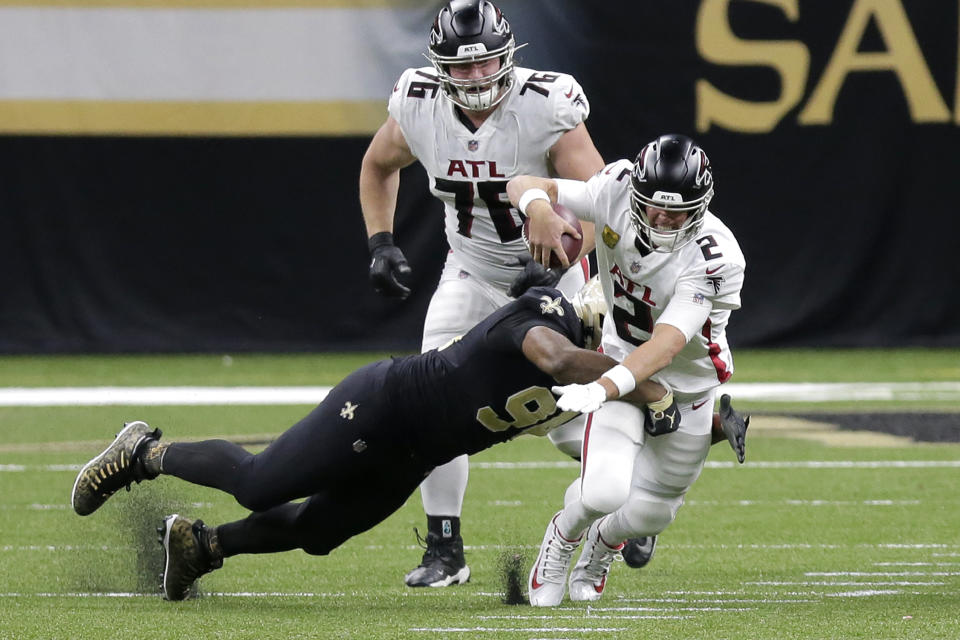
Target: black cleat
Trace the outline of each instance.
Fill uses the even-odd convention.
[[[126,424],[110,445],[100,454],[84,466],[77,475],[71,495],[71,504],[78,515],[84,516],[93,513],[115,492],[124,486],[129,490],[131,484],[148,478],[137,458],[149,440],[158,440],[162,432],[158,429],[151,429],[145,422],[135,421]]]
[[[621,554],[626,565],[632,568],[639,569],[645,567],[651,560],[654,554],[657,540],[657,536],[651,536],[639,538],[631,538],[625,541]]]
[[[745,459],[745,438],[750,419],[750,415],[744,417],[731,407],[731,397],[727,394],[723,394],[720,399],[719,412],[721,420],[721,427],[738,459],[739,463],[743,463]]]
[[[191,596],[194,584],[198,578],[223,566],[223,558],[215,556],[209,549],[207,541],[212,531],[200,520],[192,521],[175,514],[165,517],[161,526],[157,529],[164,552],[164,570],[160,577],[161,591],[165,599],[176,601],[183,600]]]
[[[405,577],[406,585],[412,587],[444,587],[454,584],[464,584],[470,579],[470,569],[466,564],[463,549],[463,542],[460,536],[445,539],[430,531],[426,538],[426,550],[419,566],[408,573]]]

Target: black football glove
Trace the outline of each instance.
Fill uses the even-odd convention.
[[[723,394],[720,400],[719,413],[721,420],[721,427],[738,459],[739,463],[743,463],[745,459],[745,438],[750,420],[750,415],[744,417],[732,408],[731,403],[731,399],[729,395]]]
[[[644,430],[653,437],[674,432],[679,428],[681,421],[681,415],[672,391],[668,392],[661,400],[648,404],[646,409],[647,417],[644,423]]]
[[[406,299],[410,293],[410,289],[399,282],[398,276],[404,276],[410,273],[411,269],[402,251],[394,245],[392,232],[383,231],[375,234],[369,238],[368,244],[371,255],[371,261],[369,269],[369,277],[375,291],[385,296]]]
[[[555,287],[562,276],[562,270],[544,268],[539,262],[534,261],[530,255],[523,255],[518,258],[519,264],[523,266],[523,270],[513,281],[508,290],[508,296],[518,298],[530,288],[540,286]]]

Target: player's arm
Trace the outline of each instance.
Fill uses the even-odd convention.
[[[359,186],[360,204],[367,231],[369,248],[371,252],[370,279],[376,291],[385,295],[404,298],[409,294],[409,289],[396,280],[398,275],[409,273],[410,269],[401,250],[393,244],[393,222],[399,188],[400,170],[417,160],[408,146],[397,121],[390,116],[375,134],[361,162]]]
[[[545,326],[536,326],[527,331],[521,346],[524,354],[533,364],[562,384],[586,383],[596,379],[617,364],[615,360],[601,353],[576,347],[571,341],[555,330]],[[645,381],[636,386],[636,389],[622,399],[626,401],[645,405],[662,399],[668,390],[657,382]]]
[[[527,237],[531,254],[534,260],[545,267],[549,267],[551,253],[555,253],[565,269],[569,267],[569,261],[562,247],[560,239],[564,232],[578,238],[582,236],[572,226],[553,212],[551,204],[557,202],[558,192],[556,180],[528,175],[521,175],[510,180],[507,185],[507,193],[513,206],[530,218],[529,233]]]
[[[605,401],[629,397],[632,391],[654,374],[669,365],[686,344],[688,337],[679,329],[666,323],[658,323],[654,328],[651,338],[632,351],[621,363],[607,370],[592,382],[585,384],[577,383],[553,387],[553,392],[559,395],[557,404],[560,409],[585,413],[596,411]]]
[[[602,169],[605,163],[595,146],[585,124],[581,122],[574,128],[564,133],[549,151],[550,160],[558,176],[567,179],[585,181]],[[583,245],[579,258],[588,254],[595,246],[594,223],[582,221],[583,237]],[[531,220],[531,236],[538,231]],[[554,246],[559,247],[559,235]]]

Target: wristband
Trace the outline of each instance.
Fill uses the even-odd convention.
[[[526,214],[526,209],[532,201],[540,199],[545,200],[549,203],[550,201],[548,194],[542,189],[536,188],[532,188],[525,191],[521,196],[518,203],[518,208],[522,213]]]
[[[673,391],[668,388],[666,394],[659,400],[652,402],[648,402],[647,405],[651,412],[655,413],[660,412],[665,412],[671,405],[674,401]]]
[[[389,231],[382,231],[372,235],[368,239],[368,248],[371,254],[378,248],[384,246],[394,246],[393,234]]]
[[[634,390],[636,386],[636,378],[630,370],[622,364],[618,364],[604,373],[602,377],[608,378],[617,388],[619,393],[619,397],[622,397]]]

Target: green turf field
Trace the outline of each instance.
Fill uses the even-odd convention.
[[[543,610],[501,603],[500,560],[515,552],[533,558],[546,525],[577,469],[542,439],[522,438],[474,457],[464,513],[464,534],[474,578],[466,586],[416,591],[402,585],[402,575],[420,560],[412,528],[425,526],[418,495],[384,523],[323,558],[300,553],[232,558],[201,582],[202,598],[181,603],[162,602],[154,589],[162,553],[152,531],[163,514],[177,512],[216,524],[245,514],[229,497],[167,477],[120,493],[89,518],[77,517],[68,505],[76,469],[105,446],[125,419],[145,419],[172,439],[223,436],[257,440],[273,436],[306,412],[306,406],[0,407],[0,638],[383,638],[819,638],[960,638],[960,444],[923,443],[857,431],[837,438],[827,425],[813,428],[777,416],[787,405],[740,403],[741,408],[757,411],[747,442],[747,465],[738,466],[727,444],[717,445],[674,524],[662,535],[654,562],[640,571],[615,563],[602,601]],[[242,356],[38,358],[0,358],[0,386],[197,385],[330,385],[372,355],[355,356]],[[892,352],[743,352],[735,381],[960,381],[960,351]],[[928,402],[862,402],[861,411],[929,410]],[[960,429],[960,402],[948,399],[935,402],[937,412],[953,412]]]

